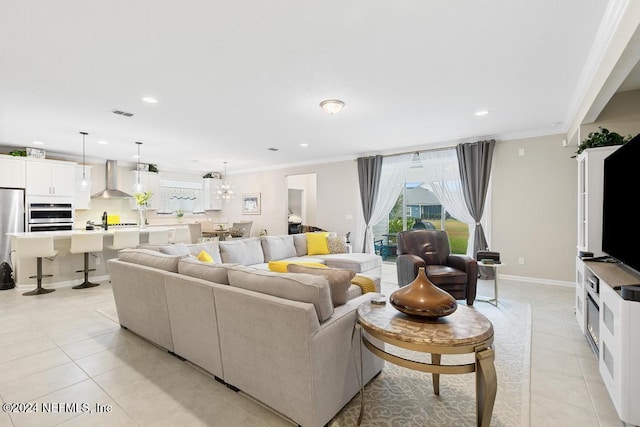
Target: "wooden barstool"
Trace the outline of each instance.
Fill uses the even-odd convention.
[[[153,245],[159,245],[168,244],[170,235],[170,229],[148,229],[148,244]]]
[[[84,253],[84,269],[75,272],[84,272],[84,282],[71,288],[73,289],[81,289],[99,286],[98,283],[89,282],[88,277],[89,271],[95,271],[95,269],[89,269],[89,254],[92,252],[102,252],[103,248],[103,234],[94,232],[85,232],[81,233],[73,233],[71,237],[71,244],[70,253]]]
[[[139,244],[139,232],[138,228],[133,230],[114,230],[113,235],[113,244],[106,247],[112,250],[119,250],[129,248],[136,248]]]
[[[30,279],[34,277],[37,281],[37,286],[35,290],[24,293],[22,294],[26,296],[30,296],[50,293],[55,291],[55,289],[48,289],[42,288],[42,279],[48,277],[54,276],[50,274],[43,274],[42,269],[42,259],[46,257],[53,257],[59,252],[54,249],[54,243],[52,234],[47,236],[31,236],[19,237],[15,239],[15,249],[17,258],[36,258],[37,266],[37,272],[35,276],[29,276]]]

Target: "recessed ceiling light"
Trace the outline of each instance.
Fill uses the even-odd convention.
[[[300,147],[304,147],[304,148],[308,147],[308,144],[306,143],[302,143],[301,142]]]
[[[158,103],[158,100],[156,98],[150,97],[146,96],[148,97],[143,97],[142,100],[143,101],[147,103],[153,104]]]
[[[102,144],[104,145],[108,144],[108,141],[101,140],[97,141],[98,144]]]
[[[553,127],[557,127],[561,125],[563,123],[560,121],[556,122],[551,123],[552,128]]]
[[[273,152],[279,151],[279,149],[274,147],[271,147],[267,149],[270,151],[275,151]]]
[[[474,113],[477,116],[484,116],[490,113],[489,112],[488,110],[481,110]]]
[[[38,141],[33,141],[33,143],[32,141],[33,145],[44,145],[44,142]]]

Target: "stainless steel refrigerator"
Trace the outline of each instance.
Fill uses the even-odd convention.
[[[23,189],[0,188],[0,263],[7,262],[13,267],[10,257],[10,245],[11,239],[5,233],[25,232],[25,194]]]

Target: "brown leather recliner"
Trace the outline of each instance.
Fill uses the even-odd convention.
[[[417,276],[419,267],[424,267],[428,278],[435,285],[451,294],[456,299],[466,299],[467,305],[473,305],[476,296],[477,278],[477,261],[466,255],[451,255],[448,234],[441,230],[410,230],[397,233],[398,255],[396,260],[398,283],[400,287],[410,284]]]

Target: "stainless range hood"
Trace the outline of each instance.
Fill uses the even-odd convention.
[[[92,198],[102,198],[106,199],[115,198],[132,198],[133,196],[127,193],[122,191],[117,188],[117,161],[113,160],[107,160],[106,164],[105,175],[106,189],[92,196]]]

